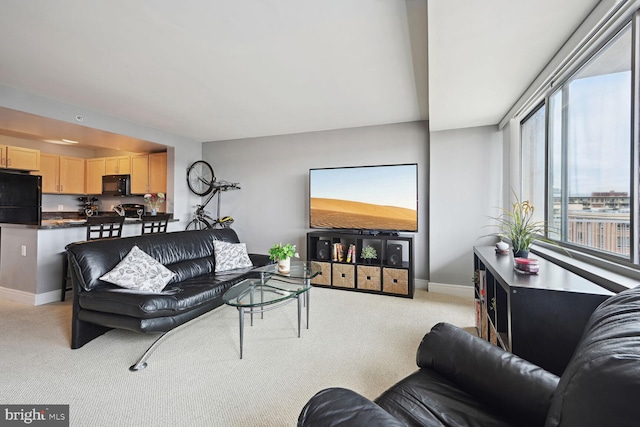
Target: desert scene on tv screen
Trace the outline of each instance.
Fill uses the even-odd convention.
[[[390,230],[417,230],[417,210],[400,207],[388,206],[345,200],[325,198],[310,198],[310,224],[312,228],[334,228],[357,229]]]

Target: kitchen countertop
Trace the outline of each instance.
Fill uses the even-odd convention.
[[[86,219],[43,219],[37,229],[58,229],[65,228],[82,227],[86,227]],[[137,218],[125,218],[124,224],[139,224],[143,221]],[[178,219],[173,218],[168,220],[171,222],[178,222]]]

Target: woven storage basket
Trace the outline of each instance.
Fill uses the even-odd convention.
[[[399,294],[408,295],[408,270],[404,269],[387,268],[383,268],[383,292]]]
[[[331,263],[326,262],[322,262],[312,261],[311,264],[315,267],[319,267],[321,271],[318,275],[311,280],[311,284],[324,285],[331,285]]]
[[[353,265],[333,263],[333,267],[332,284],[337,287],[355,288],[355,278],[354,267]]]
[[[377,267],[358,265],[357,268],[357,289],[363,289],[379,291],[381,290],[381,284],[380,269],[381,268]]]

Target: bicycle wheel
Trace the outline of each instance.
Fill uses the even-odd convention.
[[[203,219],[198,218],[194,218],[186,227],[186,231],[194,231],[212,228],[211,224],[205,220]]]
[[[213,189],[213,184],[215,180],[215,175],[212,167],[207,161],[200,160],[193,163],[189,168],[187,172],[187,180],[188,186],[193,193],[200,196],[204,196],[210,193]]]

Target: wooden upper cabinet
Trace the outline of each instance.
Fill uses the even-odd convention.
[[[59,156],[46,153],[41,153],[40,158],[40,169],[37,173],[42,176],[42,193],[59,193]]]
[[[102,177],[107,174],[105,171],[106,158],[94,158],[92,159],[86,159],[86,167],[85,190],[85,194],[102,194]]]
[[[167,189],[167,153],[165,152],[159,153],[149,154],[149,191],[152,193],[156,193],[161,192],[166,193]]]
[[[40,160],[40,170],[36,173],[42,176],[42,192],[52,194],[85,194],[85,159],[72,157],[55,155],[46,153],[41,153]]]
[[[85,159],[65,156],[60,156],[60,193],[65,194],[85,194]]]
[[[165,192],[167,187],[166,183],[167,177],[167,152],[131,156],[131,190],[132,194],[139,194]]]
[[[33,149],[3,145],[0,145],[0,168],[30,171],[38,171],[40,168],[40,151]]]
[[[131,156],[117,156],[115,157],[109,157],[105,158],[105,175],[124,174],[131,174]]]
[[[161,153],[145,154],[129,156],[117,156],[85,159],[46,153],[39,154],[38,159],[39,164],[37,174],[42,175],[43,193],[56,194],[88,194],[95,195],[102,194],[102,176],[108,175],[131,174],[131,193],[135,195],[142,195],[148,193],[166,192],[167,168],[167,152]],[[0,154],[5,153],[7,146],[0,145]],[[0,157],[1,162],[4,157]]]
[[[143,155],[131,156],[131,194],[144,194],[148,192],[149,159],[149,155]]]

